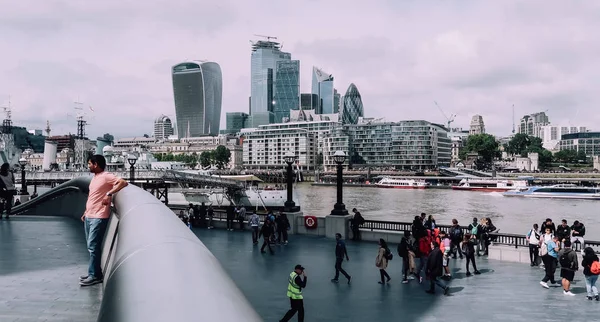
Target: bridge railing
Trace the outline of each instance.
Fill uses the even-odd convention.
[[[383,221],[373,220],[366,220],[364,224],[360,226],[360,230],[381,231],[387,231],[398,232],[411,231],[412,223],[406,222]],[[529,243],[525,235],[495,232],[489,233],[491,244],[513,246],[516,248],[523,247],[529,247]],[[595,249],[597,252],[600,251],[600,241],[589,240],[585,239],[585,247],[589,246]],[[452,226],[450,225],[436,225],[436,227],[448,232]],[[576,250],[581,250],[581,243],[575,243],[571,246]],[[460,226],[464,233],[470,232],[467,226]]]

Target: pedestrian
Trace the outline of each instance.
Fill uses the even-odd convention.
[[[85,212],[80,218],[84,224],[87,246],[90,256],[88,274],[80,277],[80,286],[89,286],[103,282],[103,274],[101,266],[102,248],[102,244],[106,230],[110,215],[112,196],[128,185],[126,181],[117,177],[110,173],[104,171],[106,166],[106,159],[101,155],[93,155],[88,160],[88,168],[94,175],[90,183]]]
[[[579,243],[581,251],[582,255],[584,253],[583,251],[585,247],[585,243],[584,239],[585,233],[585,227],[582,223],[577,220],[576,220],[571,228],[571,239],[573,247],[575,243]]]
[[[435,294],[435,285],[443,289],[445,295],[447,295],[449,291],[449,287],[442,281],[443,269],[443,256],[442,252],[439,247],[440,246],[438,242],[435,241],[431,243],[431,251],[428,256],[427,263],[426,271],[426,275],[430,282],[430,287],[426,292],[430,294]]]
[[[549,281],[553,284],[557,284],[554,278],[554,276],[557,266],[559,247],[559,240],[557,236],[553,236],[551,241],[547,242],[543,240],[540,251],[542,256],[542,260],[544,264],[545,270],[545,275],[540,284],[545,288],[549,288],[547,282]],[[550,235],[550,228],[546,228],[546,233]]]
[[[364,217],[361,214],[356,208],[353,208],[352,211],[354,214],[354,216],[351,221],[351,228],[353,235],[352,241],[353,240],[361,240],[360,231],[360,227],[365,221]]]
[[[556,228],[556,232],[555,234],[559,239],[560,242],[563,242],[571,236],[571,230],[567,223],[567,219],[562,219],[562,223]]]
[[[453,219],[452,222],[453,223],[451,227],[449,232],[450,234],[450,242],[451,240],[450,253],[451,253],[453,258],[456,259],[456,254],[457,252],[461,260],[462,258],[463,260],[463,255],[460,249],[460,248],[459,244],[462,242],[463,238],[463,233],[462,229],[459,225],[457,219]]]
[[[244,229],[244,221],[246,218],[246,210],[244,206],[243,205],[239,208],[238,215],[239,228],[242,232]]]
[[[597,287],[595,286],[598,279],[598,275],[600,274],[600,266],[599,259],[594,250],[590,247],[585,247],[584,252],[583,259],[581,264],[583,268],[583,273],[585,277],[586,286],[587,294],[587,299],[591,301],[594,297],[596,301],[600,301],[599,293]]]
[[[252,234],[252,240],[254,245],[258,245],[259,231],[260,219],[258,215],[254,212],[253,212],[248,222],[251,228]]]
[[[473,267],[475,276],[481,274],[477,269],[475,261],[475,246],[477,242],[474,235],[466,233],[461,244],[461,250],[465,256],[466,260],[466,276],[471,276],[469,268],[469,264],[471,263]]]
[[[480,257],[480,244],[482,231],[481,226],[478,222],[478,219],[474,217],[472,222],[467,228],[470,234],[475,237],[474,238],[476,243],[476,255]]]
[[[229,231],[233,231],[233,224],[235,216],[236,209],[233,204],[232,204],[228,206],[226,210],[227,230]]]
[[[526,238],[529,244],[530,264],[531,267],[539,265],[539,248],[540,240],[541,236],[537,233],[538,228],[538,224],[533,224],[533,228],[527,233]]]
[[[542,224],[540,227],[540,233],[544,233],[546,232],[546,228],[550,228],[550,232],[554,235],[556,231],[556,227],[551,218],[547,218]]]
[[[288,244],[288,229],[290,229],[290,224],[286,214],[284,213],[278,213],[277,218],[276,216],[275,221],[277,229],[277,239],[279,243],[282,243],[286,245]]]
[[[566,295],[572,296],[576,295],[570,291],[571,282],[575,279],[574,278],[575,273],[578,269],[578,260],[576,252],[571,248],[571,241],[567,238],[563,243],[563,248],[559,252],[559,262],[561,266],[561,270],[560,275],[562,278],[563,293]]]
[[[270,241],[271,235],[272,237],[274,233],[273,224],[270,220],[266,220],[263,224],[263,225],[259,233],[259,239],[262,235],[263,239],[263,244],[261,248],[261,253],[265,253],[265,252],[264,248],[268,246],[269,250],[273,256],[274,252],[271,246]]]
[[[291,308],[279,322],[287,322],[298,312],[298,322],[304,322],[304,313],[303,298],[302,289],[306,288],[307,278],[305,271],[305,268],[301,265],[296,265],[294,271],[290,273],[288,284],[287,295],[290,299],[290,304]]]
[[[439,243],[440,251],[441,251],[443,255],[443,259],[442,264],[444,272],[445,273],[443,277],[449,279],[451,278],[451,276],[448,264],[449,264],[450,255],[451,247],[451,241],[448,235],[445,231],[441,231],[439,234],[440,241]]]
[[[3,163],[0,167],[0,198],[4,199],[4,209],[6,212],[6,219],[8,219],[11,214],[13,203],[14,196],[16,195],[16,191],[14,174],[10,171],[10,167],[9,163]],[[0,211],[0,221],[2,218],[2,214]]]
[[[429,215],[427,221],[425,223],[425,228],[429,230],[433,230],[437,227],[433,215]]]
[[[207,227],[206,222],[207,212],[207,208],[204,202],[202,202],[199,208],[199,219],[198,217],[199,223],[198,222],[197,225],[202,228],[206,228]]]
[[[347,253],[347,249],[345,243],[342,239],[342,235],[340,233],[336,233],[336,240],[335,257],[336,255],[335,272],[336,270],[335,276],[331,281],[338,284],[339,275],[340,271],[347,279],[349,285],[351,282],[351,276],[342,268],[342,264],[345,256],[347,261],[349,261],[349,257]]]
[[[386,241],[384,239],[380,239],[378,244],[379,246],[378,250],[378,254],[376,258],[376,266],[379,270],[381,279],[378,283],[383,285],[391,281],[390,277],[386,271],[388,265],[388,261],[393,258]],[[386,281],[384,277],[388,279]]]

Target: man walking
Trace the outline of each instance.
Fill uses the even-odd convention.
[[[254,245],[257,245],[258,243],[259,228],[260,220],[259,216],[256,213],[252,213],[251,217],[250,215],[249,223],[251,227],[252,235],[252,240]]]
[[[360,231],[360,227],[365,221],[364,217],[361,214],[356,208],[353,208],[352,211],[354,213],[354,217],[351,221],[351,228],[353,235],[352,241],[353,240],[361,240]]]
[[[88,168],[94,175],[89,186],[89,192],[85,211],[81,218],[84,224],[87,246],[90,256],[88,274],[80,277],[80,286],[88,286],[103,282],[103,274],[101,266],[102,244],[110,215],[111,197],[129,184],[124,180],[104,171],[106,166],[106,159],[101,155],[93,155],[88,160]]]
[[[556,284],[554,276],[556,270],[558,257],[559,247],[559,239],[557,236],[553,236],[551,241],[547,242],[543,241],[541,246],[541,250],[542,260],[545,266],[545,275],[540,284],[545,288],[549,288],[547,283],[549,280],[552,284]],[[550,228],[546,228],[546,233],[549,234]]]
[[[341,239],[342,237],[340,233],[336,233],[336,246],[335,253],[336,257],[335,270],[336,270],[335,277],[331,281],[338,284],[339,273],[341,272],[347,279],[349,285],[351,281],[351,276],[347,274],[347,273],[342,267],[342,263],[345,257],[348,262],[349,258],[348,256],[346,247],[345,242]]]
[[[432,252],[431,250],[427,260],[426,275],[430,282],[430,288],[426,292],[430,294],[435,294],[435,285],[436,285],[444,290],[444,295],[447,295],[449,291],[449,287],[442,282],[441,278],[443,274],[443,255],[439,247],[439,243],[435,241],[431,243]]]
[[[559,261],[561,266],[561,270],[560,275],[562,278],[563,294],[571,296],[576,295],[570,291],[570,285],[574,278],[575,273],[578,269],[578,260],[576,252],[571,248],[571,241],[568,239],[563,242],[563,248],[559,252]]]
[[[287,322],[298,312],[298,322],[304,322],[304,313],[303,300],[302,289],[306,287],[307,279],[305,272],[305,268],[300,265],[296,265],[294,271],[290,273],[288,284],[287,297],[290,297],[290,302],[291,308],[279,322]]]

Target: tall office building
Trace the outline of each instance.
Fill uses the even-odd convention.
[[[319,106],[317,110],[317,114],[334,114],[334,87],[333,83],[334,79],[332,75],[327,73],[316,67],[313,67],[312,88],[312,93],[318,95],[320,102]]]
[[[548,117],[544,112],[535,113],[530,115],[526,115],[520,120],[519,133],[527,134],[528,135],[542,138],[542,127],[550,124]]]
[[[471,120],[469,133],[470,135],[481,134],[485,133],[485,127],[483,119],[481,115],[474,115]]]
[[[359,117],[364,117],[364,113],[362,101],[361,96],[356,86],[352,83],[349,87],[346,93],[343,97],[342,103],[341,119],[343,124],[357,124]]]
[[[179,138],[190,137],[194,137],[206,135],[218,135],[219,132],[222,96],[222,75],[220,67],[217,63],[211,62],[200,62],[192,61],[178,64],[172,67],[172,75],[174,96],[177,125],[177,131]]]
[[[246,123],[248,118],[248,114],[241,112],[227,112],[226,115],[226,129],[223,134],[234,134],[240,132],[240,130],[246,127]]]
[[[251,65],[251,102],[249,124],[252,128],[267,124],[274,122],[274,112],[273,105],[275,93],[275,83],[277,79],[277,63],[280,61],[291,61],[291,54],[283,52],[279,43],[270,41],[259,41],[252,44]]]
[[[319,98],[317,94],[306,93],[302,93],[300,96],[301,101],[300,105],[301,109],[306,110],[317,110],[319,106]]]
[[[300,103],[300,62],[297,60],[283,60],[276,63],[276,72],[275,91],[273,105],[274,123],[281,123],[284,119],[290,117],[290,110],[295,110],[299,109]]]
[[[164,115],[161,115],[155,120],[154,125],[154,135],[155,139],[159,140],[163,140],[174,134],[174,131],[172,122],[169,117],[168,117]]]
[[[333,98],[334,102],[333,113],[337,114],[340,110],[341,96],[335,88],[334,89],[334,93]]]

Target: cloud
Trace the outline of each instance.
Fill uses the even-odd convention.
[[[250,92],[250,40],[259,38],[254,34],[275,35],[301,64],[301,91],[309,92],[312,66],[317,66],[334,75],[336,88],[342,93],[354,82],[361,92],[367,116],[384,117],[388,120],[423,119],[445,124],[445,117],[432,102],[437,100],[446,115],[457,114],[454,126],[468,127],[472,114],[482,114],[488,130],[496,135],[508,135],[512,127],[512,104],[517,116],[547,110],[552,123],[578,123],[593,128],[600,120],[596,107],[600,102],[595,94],[600,82],[597,76],[600,71],[600,34],[594,32],[600,25],[600,3],[589,1],[574,2],[552,1],[415,1],[349,2],[340,0],[283,2],[274,0],[232,1],[184,0],[124,1],[81,2],[64,0],[22,1],[0,0],[0,43],[3,59],[0,69],[0,105],[5,105],[11,94],[15,121],[30,128],[44,128],[46,119],[57,126],[54,131],[75,132],[73,102],[79,100],[95,107],[87,132],[93,137],[109,132],[117,136],[138,136],[152,131],[153,121],[160,113],[174,116],[170,66],[187,59],[208,59],[221,64],[224,80],[222,127],[226,112],[247,111]]]

